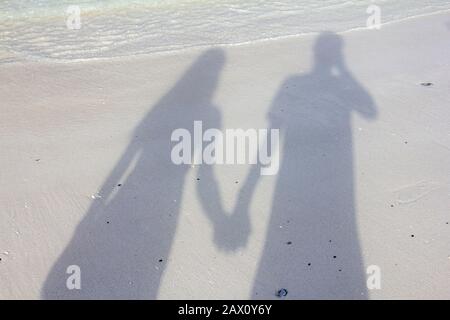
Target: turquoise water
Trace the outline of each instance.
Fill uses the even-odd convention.
[[[5,0],[0,3],[0,63],[37,59],[64,61],[129,56],[201,46],[242,43],[287,36],[317,32],[328,30],[339,32],[366,26],[368,15],[366,11],[368,6],[374,4],[381,8],[381,22],[386,23],[418,15],[429,14],[450,9],[450,0],[386,0],[382,1],[306,0],[282,0],[278,1],[252,0],[107,0],[100,1],[88,0],[75,1],[71,0]],[[79,30],[69,29],[66,24],[69,15],[66,9],[71,5],[76,5],[80,8],[81,26]]]

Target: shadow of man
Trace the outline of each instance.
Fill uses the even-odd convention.
[[[346,66],[342,54],[343,41],[338,35],[327,32],[321,34],[316,41],[314,49],[314,67],[310,73],[303,75],[293,75],[284,82],[273,102],[268,116],[271,128],[280,129],[280,164],[265,245],[254,282],[252,298],[272,298],[278,289],[287,288],[290,298],[324,298],[363,299],[366,295],[366,281],[357,232],[354,197],[354,173],[351,116],[354,111],[369,119],[376,118],[375,104],[369,95],[353,77]],[[241,201],[250,202],[252,192],[248,186],[254,187],[257,174],[251,172],[240,193],[248,195]],[[242,204],[237,207],[249,207]]]
[[[201,55],[176,84],[149,112],[135,130],[132,141],[100,190],[101,199],[95,201],[76,230],[72,239],[51,270],[42,289],[42,298],[53,299],[156,299],[164,267],[172,243],[178,219],[185,176],[189,169],[190,165],[175,165],[171,159],[171,135],[174,130],[180,128],[192,129],[195,120],[203,121],[205,126],[220,128],[220,112],[211,102],[226,58],[221,49],[212,49]],[[69,276],[66,272],[69,265],[78,265],[81,271],[81,290],[67,290],[66,280]]]

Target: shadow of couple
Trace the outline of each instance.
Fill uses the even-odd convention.
[[[320,35],[315,43],[313,67],[309,73],[290,76],[281,86],[273,101],[267,116],[269,128],[280,129],[280,168],[277,176],[270,217],[263,251],[254,280],[251,298],[273,298],[276,289],[289,288],[291,298],[334,298],[357,299],[366,297],[365,275],[358,238],[354,202],[353,146],[351,128],[351,116],[354,111],[369,119],[375,118],[376,112],[372,98],[353,77],[344,62],[341,36],[327,32]],[[165,262],[171,248],[180,210],[180,200],[188,171],[193,169],[187,165],[174,165],[170,158],[172,146],[170,141],[171,133],[178,128],[191,128],[196,120],[202,121],[204,129],[222,128],[220,108],[212,103],[221,71],[225,63],[225,55],[222,49],[211,49],[201,55],[190,67],[170,91],[156,103],[135,130],[132,140],[100,190],[103,199],[93,202],[89,210],[75,231],[74,236],[52,268],[42,290],[42,297],[48,299],[152,299],[157,297]],[[261,178],[259,165],[253,165],[239,192],[233,214],[226,213],[221,203],[221,196],[212,165],[200,165],[197,172],[202,178],[197,184],[197,193],[203,209],[214,228],[214,242],[220,249],[232,251],[246,246],[251,232],[250,208],[258,182]],[[68,290],[66,285],[68,265],[79,265],[81,272],[82,290]]]

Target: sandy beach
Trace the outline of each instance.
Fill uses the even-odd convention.
[[[0,299],[280,299],[276,293],[285,288],[285,299],[450,299],[450,15],[448,11],[382,25],[380,30],[359,29],[340,33],[324,32],[237,45],[207,46],[162,53],[79,62],[25,61],[0,65],[0,275]],[[279,168],[274,175],[260,175],[260,164],[174,164],[171,160],[173,130],[180,128],[193,129],[194,121],[202,121],[204,129],[280,129]],[[81,290],[67,289],[68,267],[74,265],[81,269]],[[374,269],[381,275],[380,287],[369,287],[366,282]]]

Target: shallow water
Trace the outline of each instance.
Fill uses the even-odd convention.
[[[369,5],[378,5],[381,10],[381,22],[386,23],[418,15],[428,14],[450,9],[450,0],[386,0],[382,1],[306,0],[284,0],[276,1],[254,0],[243,1],[235,0],[84,0],[77,1],[69,0],[9,0],[0,2],[0,63],[11,62],[29,59],[48,59],[60,61],[118,57],[181,49],[192,47],[225,44],[235,44],[328,30],[338,32],[366,26],[366,22],[369,15],[366,11]],[[80,8],[81,29],[69,29],[66,24],[69,14],[67,10],[70,5],[76,5]]]

